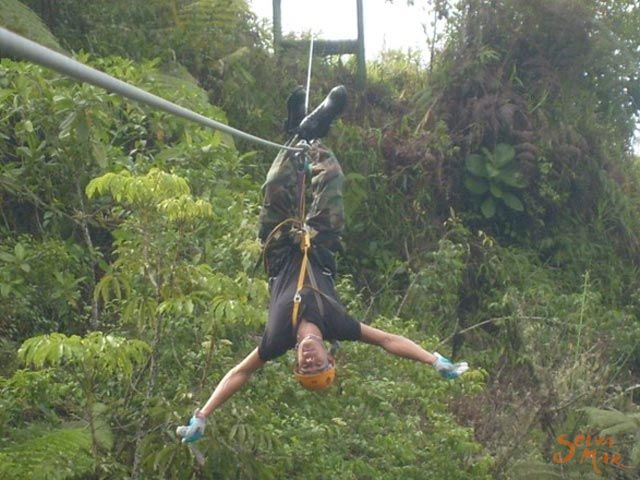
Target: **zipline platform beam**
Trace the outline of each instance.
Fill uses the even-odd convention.
[[[356,55],[357,59],[357,67],[356,80],[359,88],[364,88],[366,81],[366,66],[364,40],[363,0],[356,0],[357,14],[357,39],[339,40],[324,40],[314,39],[313,54],[321,56],[344,55],[349,54]],[[282,17],[281,0],[273,0],[273,24],[274,46],[276,53],[290,51],[307,52],[310,44],[307,40],[286,40],[282,38]]]

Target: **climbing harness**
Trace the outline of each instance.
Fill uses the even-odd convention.
[[[300,149],[295,155],[297,174],[296,184],[297,204],[297,216],[287,218],[276,225],[265,239],[262,250],[263,254],[264,271],[269,272],[267,252],[272,242],[282,234],[286,226],[290,227],[286,234],[291,235],[294,242],[299,244],[302,256],[293,302],[291,321],[294,332],[298,325],[300,308],[302,301],[302,290],[308,288],[312,290],[316,298],[320,315],[324,315],[324,309],[322,297],[327,297],[319,290],[315,274],[311,266],[310,259],[313,238],[316,232],[305,223],[306,207],[305,187],[307,175],[311,170],[309,151],[311,147],[305,140],[297,143]],[[291,143],[296,143],[296,136]],[[307,277],[309,282],[305,283]]]
[[[0,50],[15,56],[29,60],[35,63],[76,79],[105,89],[109,91],[177,116],[249,141],[267,146],[294,151],[300,151],[299,148],[278,144],[247,133],[216,121],[150,93],[88,66],[14,33],[4,28],[0,28]]]

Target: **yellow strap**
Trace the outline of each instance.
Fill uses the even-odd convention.
[[[292,318],[292,324],[295,332],[298,322],[298,316],[301,300],[300,293],[304,285],[304,282],[307,271],[308,261],[308,254],[311,244],[311,236],[309,231],[306,228],[303,232],[303,236],[301,240],[301,248],[303,252],[303,256],[299,273],[296,291],[293,301]]]

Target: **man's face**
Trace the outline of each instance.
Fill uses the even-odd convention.
[[[327,352],[321,339],[314,336],[307,336],[298,343],[297,356],[298,370],[302,373],[307,374],[320,372],[328,367],[329,363],[328,352]]]

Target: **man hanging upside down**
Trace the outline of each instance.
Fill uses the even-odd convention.
[[[259,219],[259,237],[262,243],[271,296],[266,327],[260,345],[224,376],[207,401],[194,415],[187,426],[179,426],[176,433],[188,444],[202,437],[208,416],[247,383],[253,373],[267,362],[295,347],[296,357],[295,376],[302,386],[310,390],[319,390],[329,387],[334,381],[336,369],[332,354],[326,348],[325,341],[352,340],[379,346],[391,354],[433,366],[446,379],[455,379],[469,369],[466,362],[453,363],[437,353],[431,353],[406,337],[386,332],[357,321],[347,313],[338,298],[334,285],[336,271],[335,254],[341,250],[341,236],[344,225],[344,212],[342,195],[343,173],[335,155],[318,140],[327,135],[332,120],[342,112],[346,103],[346,90],[342,85],[333,89],[319,107],[305,117],[304,110],[305,91],[299,86],[288,99],[287,132],[294,136],[288,145],[299,147],[301,151],[281,150],[272,164],[263,187],[264,197]],[[311,174],[312,200],[309,210],[305,212],[304,177]]]

